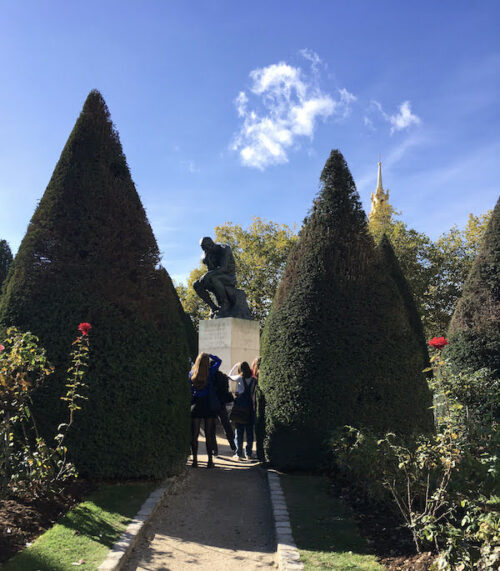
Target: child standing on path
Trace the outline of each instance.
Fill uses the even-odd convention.
[[[236,434],[235,443],[237,448],[236,453],[233,458],[238,460],[245,459],[243,451],[244,437],[246,434],[246,458],[251,460],[254,435],[255,413],[255,397],[256,379],[252,376],[252,372],[248,363],[244,361],[232,368],[231,375],[237,366],[238,373],[238,377],[232,377],[237,383],[236,396],[231,414],[231,418],[235,423],[235,430]]]

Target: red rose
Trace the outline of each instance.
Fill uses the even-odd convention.
[[[5,348],[1,343],[0,346],[0,352],[2,352]]]
[[[88,335],[89,332],[92,327],[90,323],[83,322],[85,323],[80,323],[78,327],[78,330],[81,331],[82,335]]]
[[[444,349],[442,348],[448,344],[448,340],[447,339],[443,337],[442,337],[437,338],[435,337],[429,341],[429,345],[439,350]]]

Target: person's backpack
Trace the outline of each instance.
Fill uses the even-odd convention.
[[[239,424],[247,424],[251,422],[252,412],[253,407],[252,404],[252,394],[256,384],[255,378],[251,377],[250,381],[248,384],[244,378],[244,393],[236,398],[230,415],[230,420]]]
[[[222,404],[233,402],[234,398],[232,394],[229,390],[229,377],[221,371],[217,371],[214,378],[214,382],[218,398]]]

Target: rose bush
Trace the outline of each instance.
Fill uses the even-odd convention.
[[[448,344],[448,340],[446,338],[442,337],[436,338],[438,337],[435,337],[430,340],[429,341],[429,346],[430,346],[438,350],[442,349]]]
[[[392,496],[392,507],[387,504],[386,509],[397,511],[411,533],[417,550],[432,547],[439,553],[434,568],[439,570],[494,569],[500,565],[500,454],[499,414],[500,410],[500,380],[492,380],[488,369],[455,373],[440,353],[448,340],[435,337],[429,344],[436,349],[431,359],[433,376],[429,383],[435,395],[436,411],[436,433],[430,436],[417,436],[409,440],[390,433],[381,438],[349,427],[333,440],[333,465],[336,477],[341,474],[343,485],[355,486],[369,501],[377,500],[377,507]]]
[[[90,323],[84,322],[79,324],[78,329],[83,335],[87,336],[92,327]]]
[[[59,398],[67,402],[68,414],[67,422],[58,425],[58,432],[54,437],[55,444],[51,445],[41,436],[33,412],[32,391],[46,381],[47,377],[53,373],[54,369],[47,359],[45,349],[39,347],[39,339],[29,332],[23,333],[11,326],[7,331],[7,335],[0,353],[0,433],[2,437],[0,451],[0,495],[10,491],[19,494],[27,491],[36,496],[48,495],[60,491],[61,483],[70,478],[76,476],[76,470],[68,459],[68,450],[64,443],[68,431],[73,423],[75,411],[80,409],[80,401],[87,398],[80,393],[87,388],[82,378],[88,365],[89,351],[88,328],[86,333],[82,332],[73,343],[73,347],[66,385],[66,393]]]

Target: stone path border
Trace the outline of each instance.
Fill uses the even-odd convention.
[[[166,479],[159,488],[152,492],[120,538],[113,546],[102,564],[98,567],[98,571],[119,571],[126,561],[127,556],[136,544],[147,523],[161,504],[165,496],[172,492],[186,475],[185,471],[184,474]],[[300,560],[300,555],[293,538],[289,516],[285,498],[280,483],[279,474],[272,470],[267,470],[267,475],[274,521],[277,547],[276,554],[279,571],[291,571],[304,569],[304,565]]]
[[[293,538],[289,516],[285,498],[281,487],[279,474],[272,470],[267,470],[267,475],[271,498],[273,515],[275,526],[277,549],[277,560],[279,571],[290,571],[304,569],[304,565],[300,560],[300,555]]]
[[[120,538],[112,547],[103,563],[98,567],[98,571],[117,571],[123,567],[129,553],[133,549],[145,528],[145,525],[153,515],[161,504],[165,496],[172,492],[186,475],[186,471],[180,474],[180,475],[168,478],[161,484],[161,486],[151,493],[134,518],[129,524]]]

